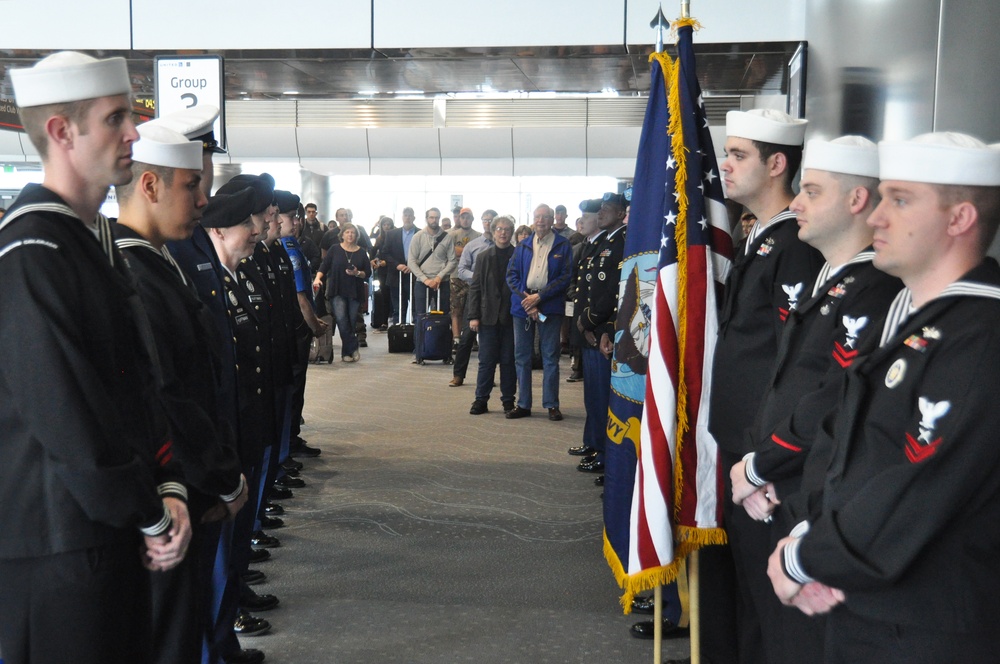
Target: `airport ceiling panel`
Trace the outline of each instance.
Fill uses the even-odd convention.
[[[296,134],[299,157],[303,160],[312,158],[321,159],[368,159],[368,133],[366,129],[359,128],[313,127],[299,127]]]
[[[620,46],[379,50],[213,50],[225,58],[226,97],[233,100],[332,99],[431,97],[440,95],[565,94],[602,94],[628,97],[645,94],[649,88],[648,46],[624,48]],[[788,62],[799,42],[708,44],[696,46],[699,80],[706,96],[776,94],[784,90]],[[94,51],[100,57],[119,55],[128,58],[135,94],[148,98],[154,94],[153,56],[177,52],[145,50]],[[50,51],[18,51],[0,49],[0,67],[29,66]],[[12,90],[5,74],[0,96],[12,99]]]
[[[369,152],[372,159],[385,158],[415,159],[428,158],[440,159],[440,148],[437,130],[422,128],[414,129],[386,128],[384,129],[373,129],[368,132]]]
[[[634,159],[637,152],[641,131],[641,127],[590,127],[587,131],[587,157],[593,159],[618,158]]]
[[[550,128],[519,127],[512,129],[514,155],[519,158],[582,158],[585,162],[586,154],[586,127]]]
[[[467,159],[509,159],[513,158],[512,135],[510,128],[471,129],[465,128],[440,128],[439,133],[441,156],[446,159],[452,158]]]

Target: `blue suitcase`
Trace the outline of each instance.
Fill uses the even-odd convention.
[[[450,316],[440,311],[432,311],[425,313],[417,314],[414,333],[414,342],[416,363],[422,365],[428,360],[440,360],[447,364],[452,363],[452,351],[453,339]]]

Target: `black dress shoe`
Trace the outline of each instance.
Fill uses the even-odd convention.
[[[517,406],[509,411],[505,412],[505,419],[517,419],[531,416],[531,412],[530,409],[527,409]]]
[[[286,475],[286,476],[279,478],[274,482],[273,486],[289,489],[304,488],[306,484],[303,479],[296,477],[291,477]]]
[[[273,548],[280,547],[280,541],[275,537],[266,534],[262,531],[255,531],[252,536],[251,543],[252,546],[262,548]]]
[[[685,638],[689,636],[689,629],[679,627],[666,618],[662,620],[662,639]],[[638,622],[632,625],[630,632],[631,636],[641,639],[654,639],[654,624],[652,620]]]
[[[266,575],[258,570],[249,569],[246,571],[241,573],[240,576],[242,582],[248,585],[256,585],[266,581]]]
[[[477,415],[484,414],[488,412],[487,402],[482,400],[477,399],[473,403],[470,409],[469,413],[472,415]]]
[[[268,501],[265,501],[263,505],[263,510],[266,515],[271,516],[278,516],[284,514],[284,508],[280,504]]]
[[[605,468],[605,462],[596,459],[589,462],[585,461],[581,462],[577,467],[578,470],[582,472],[597,473],[603,473]]]
[[[295,469],[286,469],[282,468],[284,475],[289,477],[296,478],[300,476],[300,471]]]
[[[279,605],[279,600],[275,595],[269,594],[263,594],[259,595],[247,587],[241,594],[239,601],[239,607],[247,611],[263,611],[272,609]]]
[[[573,447],[568,449],[568,454],[575,456],[587,456],[596,452],[594,448],[584,445]]]
[[[591,452],[582,458],[581,462],[591,463],[597,459],[598,453],[596,450],[592,450]]]
[[[577,382],[581,382],[583,379],[583,375],[582,371],[573,371],[570,376],[566,380],[566,382],[570,382],[572,383]]]
[[[639,597],[635,597],[632,602],[632,613],[652,615],[655,607],[654,596],[650,595],[651,596]]]
[[[271,627],[270,623],[266,620],[252,616],[249,612],[241,610],[234,622],[234,632],[243,636],[256,636],[261,635],[269,631]]]
[[[285,500],[293,498],[294,496],[293,492],[289,489],[272,485],[269,494],[269,498],[275,500]]]
[[[367,348],[368,346],[367,341],[365,340],[360,340],[359,343],[359,347],[363,348]]]
[[[564,419],[560,409],[556,407],[557,408],[548,408],[548,419],[551,421],[560,421]]]
[[[594,484],[597,486],[604,486],[604,478],[605,476],[603,474],[598,476],[598,477],[594,479]]]
[[[261,650],[248,648],[246,649],[241,649],[235,653],[224,658],[227,664],[259,664],[265,660],[265,655]]]
[[[282,468],[287,471],[291,470],[300,471],[304,466],[304,464],[290,457],[280,464]]]
[[[266,549],[251,549],[249,557],[249,561],[251,564],[255,564],[269,560],[271,557],[271,553]]]
[[[260,518],[261,527],[265,529],[276,529],[284,526],[283,520],[277,517],[271,517],[263,514]]]
[[[303,457],[310,458],[317,457],[321,454],[321,450],[319,448],[311,447],[303,441],[297,444],[293,444],[290,449],[289,453],[291,457]]]
[[[512,411],[515,407],[514,402],[510,401],[503,401],[502,406],[505,413]]]

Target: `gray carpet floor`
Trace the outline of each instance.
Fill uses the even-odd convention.
[[[601,489],[593,485],[593,476],[578,472],[566,449],[580,442],[584,419],[582,383],[566,384],[570,360],[563,358],[560,394],[565,421],[550,423],[541,404],[541,371],[534,372],[535,415],[522,420],[505,420],[496,387],[489,414],[469,416],[478,361],[474,354],[465,387],[448,388],[453,368],[440,362],[412,365],[410,355],[387,354],[385,334],[371,333],[359,364],[340,363],[338,340],[333,364],[309,365],[303,437],[323,451],[321,457],[304,460],[303,479],[309,484],[284,503],[286,527],[270,532],[283,542],[269,561],[256,566],[269,577],[256,591],[276,594],[282,602],[275,610],[258,613],[275,626],[268,635],[242,639],[243,646],[263,649],[271,664],[507,662],[544,663],[597,662],[648,663],[653,660],[652,642],[630,638],[627,628],[642,616],[623,616],[618,600],[620,593],[602,554]],[[687,656],[688,639],[664,641],[664,657]]]

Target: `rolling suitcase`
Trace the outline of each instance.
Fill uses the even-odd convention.
[[[321,317],[323,321],[327,323],[328,327],[326,332],[323,336],[318,338],[314,337],[311,341],[309,360],[310,362],[321,363],[324,361],[329,364],[333,362],[333,331],[334,325],[332,316],[326,315]]]
[[[383,283],[380,286],[379,290],[374,293],[372,298],[373,302],[373,307],[370,322],[371,327],[376,330],[387,327],[389,319],[389,309],[391,305],[389,294],[388,285]]]
[[[416,363],[423,364],[428,360],[440,360],[449,365],[452,361],[452,351],[453,339],[450,316],[445,314],[441,311],[433,310],[425,313],[417,314],[416,319],[414,343],[415,347]],[[440,298],[440,291],[437,291],[437,297]],[[438,308],[440,303],[438,299]]]
[[[399,301],[400,306],[399,317],[399,323],[391,325],[387,328],[388,345],[388,352],[393,353],[412,353],[414,350],[414,325],[402,323],[405,319],[402,309],[402,299],[400,296]],[[403,282],[403,274],[401,271],[400,276],[400,292],[402,292]],[[410,300],[412,303],[412,279],[411,284]]]

